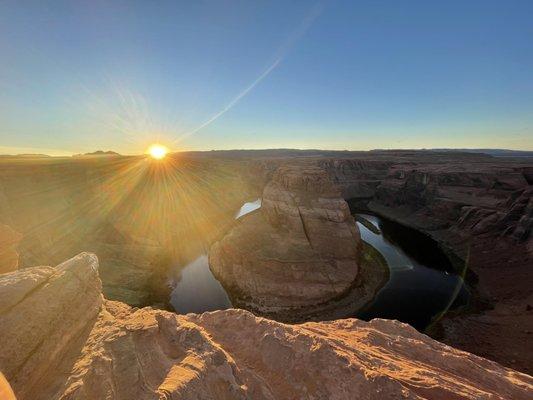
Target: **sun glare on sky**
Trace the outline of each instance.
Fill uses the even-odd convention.
[[[159,160],[163,159],[167,154],[169,150],[168,149],[168,148],[162,145],[158,144],[154,144],[150,146],[148,150],[148,154],[153,158]]]

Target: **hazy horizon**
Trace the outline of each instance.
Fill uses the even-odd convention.
[[[332,152],[349,152],[398,151],[440,151],[475,152],[479,153],[488,152],[494,152],[531,153],[533,150],[493,148],[384,148],[362,149],[331,149],[309,148],[289,148],[280,147],[276,148],[237,148],[219,149],[197,150],[171,150],[170,153],[207,152],[235,152],[240,151],[244,152],[251,151],[309,151]],[[6,148],[0,147],[0,156],[39,156],[62,157],[82,156],[100,152],[114,152],[121,156],[138,156],[148,154],[145,150],[137,153],[121,153],[112,149],[97,149],[81,153],[59,152],[50,151],[46,152],[41,149],[20,149],[29,151],[11,152],[4,152]]]
[[[24,3],[9,1],[0,3],[0,138],[0,153],[38,153],[66,155],[111,149],[122,154],[142,154],[152,142],[160,142],[174,151],[286,148],[337,150],[468,148],[533,150],[533,3],[528,1],[453,1],[440,4],[418,1],[406,2],[338,1],[252,3],[239,1],[173,2],[90,2]]]

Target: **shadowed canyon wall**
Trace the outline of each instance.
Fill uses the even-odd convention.
[[[533,294],[531,290],[533,262],[533,161],[491,157],[479,154],[432,154],[428,152],[385,153],[341,160],[317,160],[318,164],[326,169],[334,182],[342,188],[343,194],[353,208],[370,211],[426,233],[439,242],[443,249],[458,257],[456,267],[464,272],[473,294],[469,306],[455,313],[450,313],[434,328],[433,335],[453,345],[499,361],[513,367],[531,372],[532,350],[523,344],[530,342],[533,329]]]

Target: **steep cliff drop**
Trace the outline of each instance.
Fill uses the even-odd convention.
[[[18,400],[179,399],[354,399],[471,399],[526,400],[533,394],[533,378],[487,360],[442,344],[399,322],[383,320],[365,322],[354,319],[296,325],[288,325],[257,317],[243,310],[216,311],[211,313],[180,315],[150,308],[136,309],[122,303],[103,300],[96,256],[84,253],[56,267],[36,267],[0,275],[0,369],[12,385]]]
[[[368,264],[363,256],[367,246],[361,242],[359,231],[347,205],[323,169],[313,165],[286,165],[280,167],[264,190],[261,209],[244,217],[224,238],[212,246],[209,255],[210,267],[215,275],[229,292],[234,305],[283,321],[296,321],[348,316],[368,301],[383,281],[387,273],[386,268]]]

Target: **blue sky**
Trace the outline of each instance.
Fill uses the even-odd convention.
[[[125,153],[142,153],[151,142],[159,141],[176,150],[281,147],[343,149],[460,147],[533,149],[533,2],[529,1],[244,1],[98,1],[32,2],[4,1],[0,3],[0,153],[33,151],[66,154],[110,148]]]

